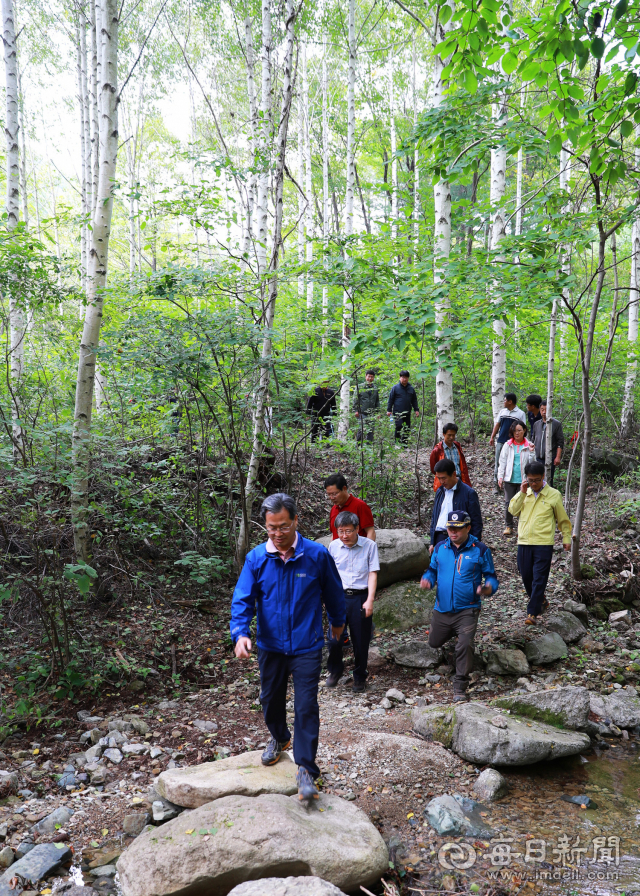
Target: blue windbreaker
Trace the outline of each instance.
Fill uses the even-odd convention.
[[[485,583],[491,586],[494,594],[497,590],[499,585],[495,572],[491,552],[485,544],[470,534],[465,545],[457,550],[449,538],[437,544],[431,557],[430,566],[423,576],[429,581],[432,587],[437,583],[437,592],[435,609],[442,613],[455,612],[470,608],[477,609],[481,608],[481,597],[475,592],[484,577]]]
[[[298,542],[293,557],[285,564],[277,553],[268,553],[265,544],[256,547],[247,556],[232,597],[230,630],[233,643],[241,636],[249,637],[251,622],[257,611],[257,643],[259,648],[272,652],[295,655],[321,650],[324,643],[322,608],[324,602],[331,626],[345,625],[346,617],[344,590],[334,561],[325,546],[298,535]]]

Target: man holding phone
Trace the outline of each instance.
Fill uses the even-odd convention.
[[[380,567],[377,543],[369,538],[359,535],[360,521],[356,514],[343,510],[334,520],[338,538],[332,541],[328,549],[338,569],[346,599],[346,615],[354,652],[355,661],[352,690],[355,694],[365,692],[367,673],[368,653],[372,630],[372,613],[377,584],[377,578]],[[343,656],[344,632],[339,638],[330,638],[326,686],[336,687],[344,671]]]

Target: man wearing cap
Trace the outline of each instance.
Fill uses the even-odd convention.
[[[485,544],[471,534],[471,519],[466,511],[455,510],[448,513],[447,524],[447,539],[435,545],[428,570],[424,574],[420,583],[421,588],[430,589],[437,584],[436,600],[429,632],[429,646],[436,648],[442,647],[450,638],[456,636],[455,655],[454,702],[467,701],[467,688],[474,661],[474,639],[481,607],[481,596],[490,596],[498,590],[498,583],[490,550]]]

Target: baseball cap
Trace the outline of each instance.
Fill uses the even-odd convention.
[[[447,528],[461,528],[471,524],[470,516],[464,511],[452,511],[448,513],[447,522]]]

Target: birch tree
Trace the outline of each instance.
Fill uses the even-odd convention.
[[[390,56],[388,64],[389,101],[390,115],[390,142],[391,164],[391,229],[392,241],[394,245],[394,257],[395,255],[395,245],[397,241],[398,213],[398,162],[396,154],[397,152],[397,137],[395,117],[395,103],[393,73],[393,56]]]
[[[259,275],[264,272],[266,265],[268,230],[268,200],[270,169],[270,146],[272,102],[271,58],[273,50],[273,44],[270,0],[262,0],[262,35],[261,58],[261,96],[259,109],[260,117],[259,166],[257,189],[257,266]]]
[[[312,192],[312,172],[310,136],[311,132],[310,117],[309,92],[306,44],[302,49],[302,90],[304,162],[304,187],[306,199],[305,206],[306,252],[306,262],[309,267],[313,261],[313,239],[314,235],[313,218],[313,211],[311,202]],[[312,315],[314,300],[314,283],[311,275],[307,273],[307,294],[306,299],[308,316]]]
[[[631,433],[634,417],[634,394],[637,376],[638,311],[639,305],[640,273],[640,219],[636,216],[633,222],[631,234],[628,324],[627,343],[628,341],[627,362],[623,406],[621,416],[621,435],[627,439]],[[637,145],[635,150],[636,168],[640,170],[640,146]],[[640,127],[636,127],[636,144],[640,143]]]
[[[118,146],[118,83],[117,79],[119,14],[120,4],[114,0],[101,0],[96,5],[96,15],[100,11],[101,33],[102,37],[99,67],[99,173],[88,260],[86,310],[79,355],[75,401],[72,453],[73,476],[71,501],[75,551],[79,562],[89,562],[89,536],[88,513],[91,423],[96,367],[108,266],[108,258]]]
[[[490,250],[496,250],[505,234],[506,224],[504,201],[506,189],[506,171],[507,155],[506,146],[498,135],[498,144],[491,149],[490,176],[491,233],[490,242]],[[503,405],[506,383],[506,365],[505,324],[502,318],[494,315],[493,324],[492,371],[491,388],[493,417],[496,418]],[[500,135],[507,123],[507,94],[504,88],[500,88],[499,95],[493,106],[493,118],[496,132]],[[500,256],[495,261],[501,261]]]
[[[328,86],[327,63],[327,38],[325,33],[323,40],[322,77],[322,172],[323,194],[322,217],[324,262],[325,269],[328,263],[330,202],[329,191],[329,142],[328,119]],[[322,291],[322,313],[323,321],[322,352],[326,350],[328,335],[328,286],[325,279]]]

